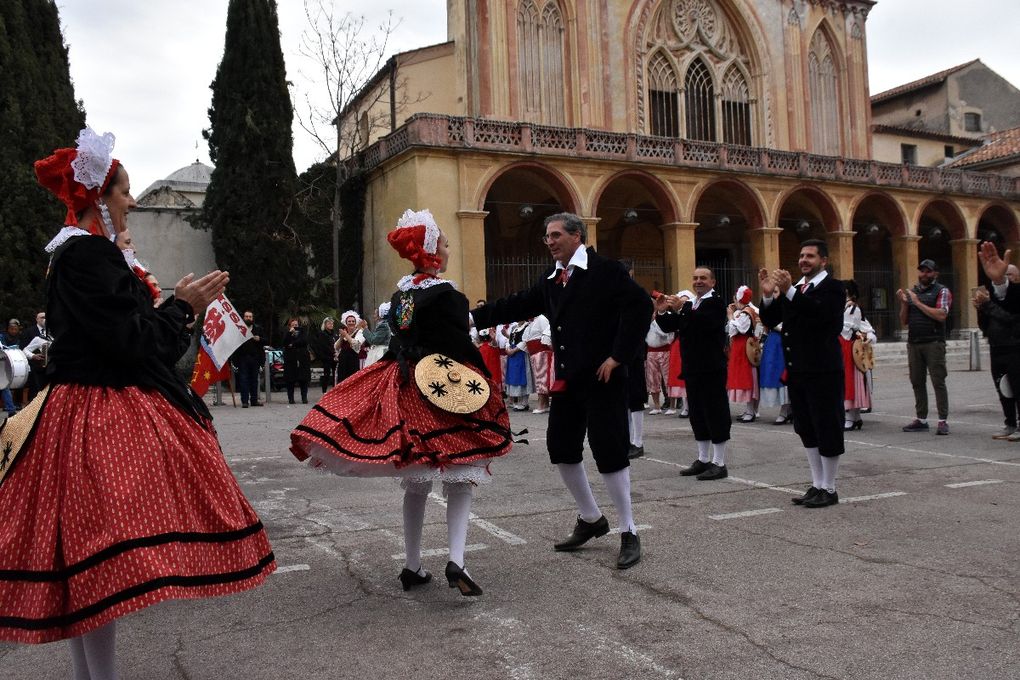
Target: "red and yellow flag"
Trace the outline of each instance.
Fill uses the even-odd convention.
[[[212,359],[207,352],[205,346],[200,343],[191,380],[192,390],[200,397],[204,396],[212,384],[230,378],[231,371],[229,363],[225,363],[222,369],[217,369]]]

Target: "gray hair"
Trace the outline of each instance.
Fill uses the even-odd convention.
[[[587,235],[587,229],[585,224],[578,215],[566,212],[551,215],[545,218],[543,226],[546,228],[553,222],[562,222],[564,231],[569,234],[580,233],[581,239],[581,243],[586,243]]]

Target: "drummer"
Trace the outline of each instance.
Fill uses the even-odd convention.
[[[18,318],[13,318],[8,321],[6,332],[0,332],[0,342],[4,349],[20,349],[20,336],[22,325]],[[5,387],[0,394],[2,397],[4,409],[8,415],[13,415],[20,409],[15,404],[12,392],[9,387]]]

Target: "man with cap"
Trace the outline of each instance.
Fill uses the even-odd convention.
[[[952,295],[948,288],[937,282],[938,267],[932,259],[924,259],[918,265],[918,284],[907,291],[901,289],[896,292],[901,305],[899,312],[900,321],[908,330],[907,348],[910,381],[914,390],[916,418],[901,429],[906,432],[929,431],[928,416],[927,376],[930,375],[935,395],[938,418],[936,435],[948,435],[948,392],[946,386],[947,369],[946,360],[946,324],[952,304]]]

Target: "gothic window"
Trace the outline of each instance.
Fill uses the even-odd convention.
[[[651,135],[666,137],[678,137],[680,133],[678,105],[678,85],[675,71],[666,56],[660,52],[656,54],[649,64],[648,70],[649,78],[649,109],[650,129]]]
[[[694,140],[711,141],[716,141],[714,88],[711,73],[705,63],[700,59],[695,59],[689,67],[685,79],[685,108],[686,138]]]
[[[841,134],[839,120],[839,100],[838,75],[831,45],[820,28],[815,33],[809,48],[808,61],[811,118],[811,146],[814,153],[826,155],[840,155],[841,147],[840,142]]]
[[[752,142],[751,127],[751,116],[749,90],[746,80],[740,70],[735,66],[731,66],[724,77],[722,87],[722,122],[723,142],[730,144],[736,144],[750,146]]]
[[[565,125],[564,26],[556,0],[549,0],[541,11],[534,0],[522,0],[518,7],[517,20],[519,88],[524,118],[554,125]]]

